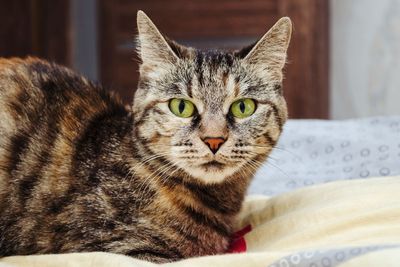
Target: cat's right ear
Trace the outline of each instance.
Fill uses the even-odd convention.
[[[166,40],[162,35],[154,24],[150,19],[143,11],[139,10],[137,14],[137,25],[139,34],[138,37],[138,46],[137,50],[143,65],[151,67],[156,67],[161,68],[168,64],[173,64],[177,62],[178,58],[169,45]]]

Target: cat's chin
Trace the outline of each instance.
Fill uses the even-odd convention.
[[[237,170],[237,168],[228,165],[214,160],[212,161],[195,166],[190,167],[190,169],[186,170],[191,176],[197,179],[206,184],[219,183],[223,182],[225,179],[234,174]]]

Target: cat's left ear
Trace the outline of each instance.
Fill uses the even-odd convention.
[[[178,58],[171,48],[166,40],[154,24],[150,19],[143,11],[139,10],[137,14],[137,25],[139,33],[138,38],[139,39],[138,52],[143,64],[157,67],[161,67],[166,64],[173,64],[177,62]]]
[[[244,61],[250,64],[255,64],[263,69],[267,69],[272,70],[281,71],[284,66],[286,62],[286,57],[287,51],[291,36],[292,28],[292,24],[290,18],[286,17],[283,17],[257,42],[247,54],[244,59]]]

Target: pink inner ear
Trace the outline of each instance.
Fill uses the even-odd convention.
[[[247,251],[247,248],[246,241],[244,238],[244,236],[252,230],[252,229],[251,225],[247,225],[242,229],[238,231],[233,235],[231,244],[230,245],[228,251],[227,249],[227,253],[242,253]]]

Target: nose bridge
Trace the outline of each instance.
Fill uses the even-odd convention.
[[[223,114],[219,113],[220,112],[215,113],[207,112],[209,113],[204,114],[203,118],[202,118],[200,130],[200,134],[202,138],[211,137],[216,137],[227,138],[228,132],[225,118],[224,118]]]

